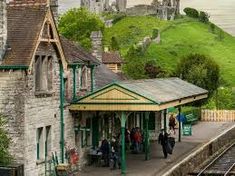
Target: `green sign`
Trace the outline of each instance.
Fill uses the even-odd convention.
[[[192,134],[192,125],[190,124],[184,124],[183,127],[183,135],[186,136],[191,136]]]

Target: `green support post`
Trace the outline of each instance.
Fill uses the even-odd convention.
[[[61,127],[60,134],[60,142],[61,158],[61,162],[64,163],[64,84],[63,71],[63,67],[61,62],[60,64],[60,129]]]
[[[180,115],[181,117],[181,106],[179,106],[178,110],[179,124],[179,133],[178,142],[181,142],[181,122],[182,124],[181,120]]]
[[[76,70],[77,66],[72,66],[73,72],[73,101],[76,101],[77,97],[76,96],[76,79],[77,81]]]
[[[148,112],[143,113],[145,114],[145,124],[146,124],[145,128],[146,126],[145,131],[145,160],[149,160],[150,158],[150,153],[149,138],[149,131],[148,127],[149,121],[149,114],[151,113]]]
[[[165,109],[164,112],[164,133],[168,132],[167,131],[167,124],[166,120],[167,114],[167,109]]]
[[[93,65],[89,68],[91,68],[91,73],[90,71],[91,77],[91,92],[93,92],[95,87],[94,86],[94,67],[96,66]]]
[[[121,173],[122,175],[126,175],[126,160],[125,145],[125,132],[126,118],[127,120],[126,114],[125,112],[121,112]]]

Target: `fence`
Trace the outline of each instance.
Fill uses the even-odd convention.
[[[235,121],[235,110],[202,110],[201,113],[201,120],[204,121],[218,121],[216,122],[222,121],[220,122],[225,121]]]

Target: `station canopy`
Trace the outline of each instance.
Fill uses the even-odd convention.
[[[82,97],[75,102],[70,105],[69,108],[72,111],[158,111],[163,110],[168,108],[185,104],[207,98],[208,94],[208,91],[192,84],[175,77],[173,78],[150,79],[140,80],[133,80],[123,81],[112,83],[83,97]]]

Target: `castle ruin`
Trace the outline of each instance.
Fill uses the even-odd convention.
[[[105,11],[109,11],[124,12],[128,15],[132,16],[145,15],[151,15],[159,17],[160,19],[169,20],[173,20],[177,14],[178,15],[180,12],[180,0],[153,0],[151,4],[152,5],[148,5],[142,4],[127,8],[127,0],[113,0],[112,2],[109,0],[81,0],[81,7],[85,7],[90,10],[89,11],[97,13],[101,13]]]

